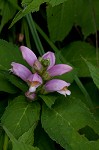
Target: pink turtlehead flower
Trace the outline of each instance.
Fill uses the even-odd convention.
[[[29,89],[25,94],[26,97],[32,100],[35,98],[36,94],[33,92],[35,92],[37,87],[38,87],[43,83],[42,79],[37,73],[33,74],[32,74],[30,70],[23,65],[18,63],[12,62],[11,64],[12,68],[10,70],[11,72],[19,77],[23,80],[29,85]]]
[[[44,89],[48,92],[55,92],[55,91],[59,93],[65,95],[63,96],[69,95],[72,93],[66,88],[71,85],[69,84],[71,83],[68,83],[62,80],[58,79],[53,79],[49,81],[44,85]]]
[[[25,96],[31,100],[35,99],[36,95],[36,90],[42,83],[44,88],[46,92],[53,92],[55,91],[66,96],[71,94],[71,92],[67,89],[70,84],[62,80],[57,79],[48,80],[51,78],[52,77],[64,74],[72,70],[72,67],[68,65],[64,64],[59,64],[55,65],[55,57],[54,53],[49,51],[50,52],[45,53],[42,57],[38,58],[36,56],[30,49],[24,46],[21,46],[20,49],[21,52],[24,60],[32,67],[32,72],[26,67],[23,65],[18,63],[12,62],[11,64],[12,68],[10,69],[12,73],[16,75],[26,82],[28,84],[29,88],[29,89],[25,94]],[[45,81],[50,80],[46,83],[45,82]],[[45,80],[44,81],[44,85],[43,83],[43,80]]]
[[[19,77],[23,80],[26,81],[28,77],[32,74],[30,70],[26,67],[23,65],[18,63],[12,62],[11,64],[12,68],[10,70],[11,72]]]
[[[27,79],[27,82],[30,87],[29,90],[30,94],[31,93],[35,92],[37,87],[41,85],[43,82],[41,77],[36,73],[35,74],[31,74]]]

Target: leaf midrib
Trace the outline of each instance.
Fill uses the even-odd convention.
[[[21,121],[27,110],[29,106],[29,103],[26,108],[25,108],[23,113],[21,117],[17,123],[15,128],[13,132],[13,135],[20,124]]]

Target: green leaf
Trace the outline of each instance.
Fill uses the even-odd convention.
[[[13,18],[16,12],[16,10],[14,6],[12,4],[11,0],[0,0],[0,12],[1,10],[0,14],[2,17],[0,25],[0,31],[1,31],[3,27],[9,20]],[[16,6],[17,4],[17,0],[14,0],[14,3]],[[12,1],[13,1],[13,0],[12,0]]]
[[[57,100],[57,95],[49,94],[45,94],[47,95],[39,95],[49,108],[51,108],[51,107],[55,102],[56,98]]]
[[[1,91],[13,94],[17,92],[17,89],[4,77],[3,74],[2,75],[0,71],[0,91]]]
[[[18,92],[19,90],[17,89],[23,90],[21,91],[26,92],[28,89],[28,85],[25,83],[27,82],[25,82],[16,76],[7,71],[1,70],[0,71],[0,91],[2,91],[7,92],[13,94]]]
[[[84,93],[82,93],[82,91],[81,91],[80,87],[75,82],[72,83],[71,86],[69,87],[69,89],[71,91],[71,96],[76,98],[76,99],[80,99],[84,103],[86,104],[87,107],[89,107],[90,109],[94,109],[94,106],[92,101],[92,99],[90,99],[90,102],[89,99],[87,97]],[[88,94],[90,93],[88,92]],[[92,97],[91,98],[92,98]]]
[[[34,147],[21,142],[18,142],[14,137],[4,125],[3,127],[4,129],[7,134],[12,142],[13,149],[11,150],[39,150],[39,148]]]
[[[49,32],[51,39],[53,42],[57,41],[61,41],[67,36],[71,29],[73,25],[74,21],[74,11],[72,3],[72,0],[69,0],[59,5],[54,7],[48,6],[47,9],[47,20]]]
[[[38,11],[41,4],[45,2],[47,0],[41,0],[35,1],[37,0],[32,0],[31,3],[28,4],[24,9],[19,11],[14,18],[10,26],[10,28],[19,20],[24,16],[29,13],[32,12]],[[24,1],[23,5],[27,4],[28,2],[27,0],[26,4]],[[30,2],[30,1],[29,0],[29,2]]]
[[[81,27],[82,33],[84,35],[85,39],[88,35],[93,34],[99,29],[99,12],[98,14],[99,6],[99,1],[97,0],[92,1],[94,0],[87,1],[83,0],[79,0],[79,3],[78,0],[69,0],[65,2],[64,2],[58,6],[52,7],[48,7],[47,9],[47,13],[48,27],[51,39],[55,42],[56,41],[62,41],[67,35],[71,29],[74,24],[75,24]]]
[[[19,78],[13,75],[10,75],[8,79],[9,81],[10,82],[15,86],[17,87],[24,92],[26,92],[28,89],[27,83],[22,80]]]
[[[28,86],[27,83],[22,80],[22,79],[20,79],[20,78],[12,74],[9,72],[8,71],[0,70],[0,75],[3,76],[4,80],[5,80],[5,84],[6,82],[9,83],[9,87],[8,88],[12,87],[12,89],[16,92],[17,92],[18,89],[17,88],[18,88],[24,92],[26,92],[28,90]],[[1,82],[4,82],[4,81],[1,81]],[[17,88],[15,88],[15,85]],[[15,89],[15,90],[14,90]]]
[[[0,69],[5,70],[9,70],[11,67],[11,63],[14,62],[23,63],[21,64],[27,65],[23,59],[21,53],[19,49],[16,45],[14,45],[11,43],[9,43],[3,40],[0,40]]]
[[[84,33],[85,38],[89,35],[96,32],[97,29],[98,31],[99,27],[99,18],[98,20],[99,16],[99,1],[97,0],[89,0],[91,1],[82,0],[81,4],[80,2],[79,5],[79,6],[77,9],[77,7],[75,8],[76,14],[75,18],[76,20],[76,24],[80,26],[82,29],[83,35]],[[78,1],[76,0],[76,3],[78,3]],[[78,4],[75,4],[77,5],[78,5]]]
[[[39,120],[40,107],[38,103],[34,102],[35,103],[31,103],[27,102],[26,98],[23,96],[19,96],[16,98],[9,104],[2,117],[1,120],[2,125],[6,127],[15,137],[15,138],[19,138],[21,136],[26,132],[30,132],[28,131],[31,127],[36,125],[38,120]]]
[[[42,125],[44,129],[48,134],[51,138],[61,145],[64,149],[73,150],[79,150],[88,149],[92,150],[95,148],[96,148],[95,150],[98,150],[99,148],[99,123],[95,118],[93,115],[81,100],[71,96],[67,98],[65,98],[62,96],[60,96],[56,101],[53,107],[54,108],[49,109],[46,105],[43,105],[42,116]],[[92,136],[90,131],[88,134],[86,131],[86,128],[92,130],[93,134]],[[90,140],[89,138],[91,137],[92,139]],[[93,136],[94,135],[96,136]]]
[[[78,76],[82,77],[86,77],[90,76],[90,74],[88,68],[86,64],[82,58],[82,57],[86,59],[91,62],[91,63],[96,64],[96,49],[94,47],[87,43],[83,42],[79,42],[81,41],[78,42],[74,42],[70,44],[66,47],[62,49],[61,54],[63,55],[67,62],[69,62],[78,69]]]
[[[86,60],[85,59],[86,64],[87,64],[92,78],[94,82],[98,89],[99,89],[99,67],[97,67],[92,64]]]
[[[23,143],[16,142],[12,142],[13,144],[13,149],[11,150],[39,150],[39,148],[28,145],[27,145]]]
[[[25,1],[22,1],[23,6],[27,5],[24,9],[18,12],[14,18],[10,26],[11,27],[19,20],[24,16],[29,13],[32,12],[32,13],[39,10],[40,5],[46,2],[52,5],[53,6],[59,5],[60,4],[64,2],[65,1],[67,0],[37,0],[39,1],[35,0],[30,0],[32,1],[28,0],[23,0]]]
[[[22,142],[29,145],[33,145],[34,141],[34,130],[36,126],[35,127],[35,123],[30,129],[21,136],[19,137],[18,141],[21,142]]]

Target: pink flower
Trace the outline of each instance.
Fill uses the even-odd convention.
[[[38,87],[43,83],[42,79],[37,73],[33,74],[32,74],[30,70],[23,65],[18,63],[12,62],[11,64],[12,68],[10,69],[12,73],[16,75],[26,82],[27,82],[28,86],[29,84],[29,89],[25,94],[26,97],[32,100],[34,99],[36,94],[33,92],[35,92],[37,87]]]
[[[57,79],[53,79],[49,81],[44,85],[44,89],[48,92],[52,92],[57,91],[59,93],[65,95],[63,96],[69,95],[72,93],[66,88],[71,85],[69,84],[71,83],[68,83],[62,80]]]
[[[36,73],[35,74],[31,74],[27,79],[27,82],[30,87],[29,90],[30,94],[31,93],[35,92],[37,87],[41,85],[43,82],[41,77]]]
[[[10,70],[11,72],[19,77],[23,80],[26,81],[28,77],[32,74],[30,70],[26,67],[23,65],[18,63],[12,62],[11,64],[12,68]]]
[[[43,92],[44,89],[45,91],[46,92],[53,92],[55,91],[66,96],[66,95],[70,95],[72,93],[66,88],[71,84],[62,80],[56,79],[54,79],[50,80],[52,76],[53,77],[56,76],[61,75],[68,72],[72,70],[72,67],[68,65],[64,64],[59,64],[55,65],[55,57],[54,53],[49,51],[50,52],[45,53],[42,57],[40,57],[37,59],[36,55],[28,48],[24,46],[21,46],[20,49],[21,52],[23,57],[26,61],[32,68],[32,72],[26,67],[23,65],[18,63],[12,62],[11,64],[12,68],[10,69],[12,73],[16,75],[26,82],[28,84],[29,88],[29,89],[25,94],[25,96],[31,100],[35,99],[37,91],[36,90],[39,86],[43,84],[43,91],[40,87],[39,90],[39,91]],[[46,84],[45,81],[47,80],[49,80]],[[43,83],[44,80],[44,85]]]

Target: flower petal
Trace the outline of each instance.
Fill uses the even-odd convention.
[[[59,93],[65,96],[68,95],[72,94],[71,93],[71,90],[70,92],[67,88],[67,90],[63,90],[57,91]]]
[[[31,93],[36,91],[36,87],[34,86],[30,86],[29,91]]]
[[[34,85],[37,87],[43,83],[41,82],[43,82],[41,77],[36,73],[35,74],[31,74],[27,79],[27,81],[32,82],[30,83],[35,82],[36,83],[37,81],[37,84]]]
[[[31,100],[34,100],[36,96],[36,94],[34,93],[30,93],[28,90],[25,94],[25,96]]]
[[[22,80],[26,81],[28,77],[32,74],[30,70],[23,65],[18,63],[12,62],[11,64],[12,68],[10,69],[12,73],[16,75],[22,79]]]
[[[32,67],[34,63],[37,59],[36,55],[28,48],[24,46],[20,46],[20,50],[22,53],[23,58],[25,59],[28,64]]]
[[[58,65],[54,65],[51,69],[48,70],[49,75],[52,77],[56,76],[61,75],[72,70],[72,67],[68,65],[62,64],[56,64]]]
[[[44,59],[49,59],[50,60],[50,64],[47,70],[51,68],[51,67],[55,65],[55,57],[54,53],[49,51],[50,52],[45,53],[42,57]]]
[[[65,87],[67,87],[71,84],[69,83],[68,83],[62,80],[58,79],[53,79],[49,81],[44,85],[45,90],[49,92],[59,91],[63,89]]]

